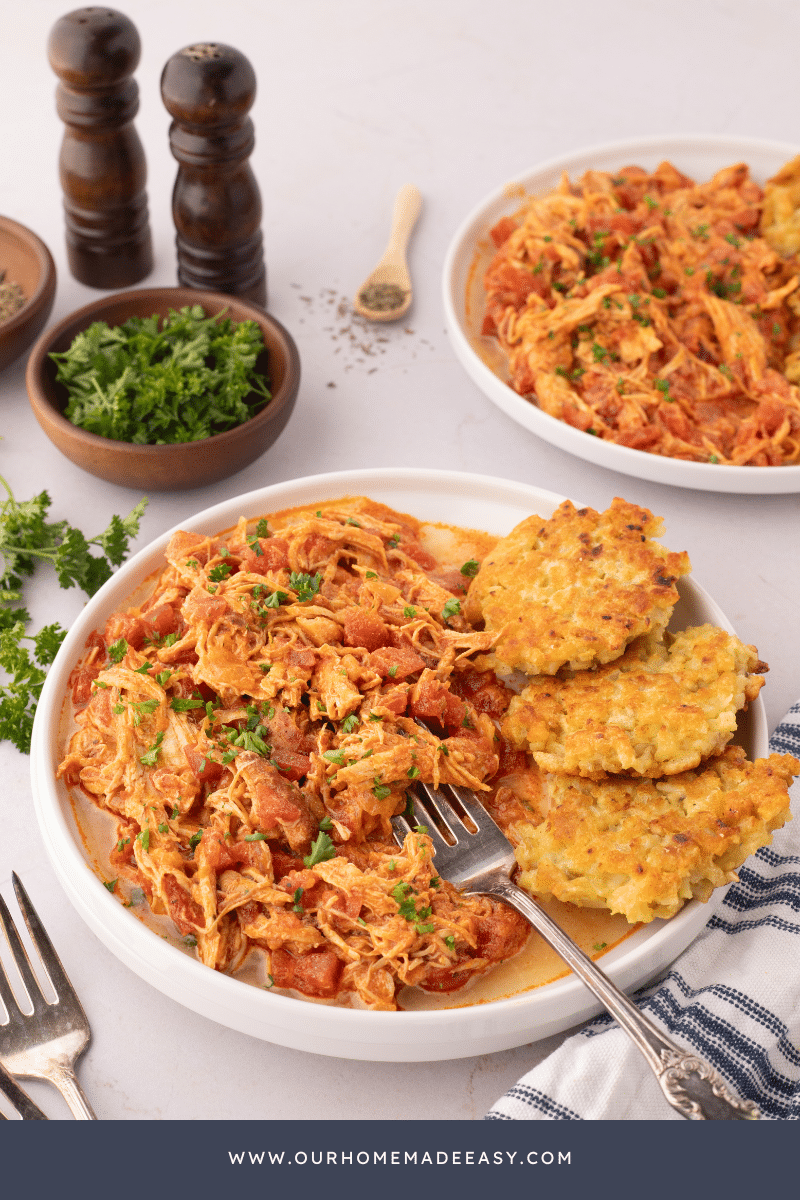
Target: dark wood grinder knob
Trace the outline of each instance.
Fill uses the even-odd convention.
[[[199,43],[184,48],[169,58],[161,77],[162,99],[173,120],[170,130],[170,148],[179,165],[173,193],[173,214],[176,234],[179,284],[245,297],[265,307],[267,294],[261,225],[262,208],[259,188],[248,161],[254,145],[254,128],[248,113],[255,99],[256,77],[249,60],[237,50],[221,43]]]
[[[152,269],[153,262],[146,193],[146,165],[142,146],[132,122],[138,110],[138,88],[132,76],[139,62],[141,46],[138,31],[127,16],[110,8],[88,7],[72,11],[55,22],[48,41],[48,58],[60,81],[56,91],[57,111],[66,126],[60,154],[60,175],[64,198],[68,260],[72,274],[81,282],[104,290],[128,286],[142,280]]]

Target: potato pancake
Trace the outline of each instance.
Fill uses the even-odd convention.
[[[594,670],[579,672],[569,678],[535,677],[511,703],[502,727],[503,734],[517,749],[529,749],[542,771],[602,779],[607,772],[656,777],[695,768],[704,758],[721,753],[736,731],[736,714],[755,699],[764,683],[757,651],[725,631],[707,624],[680,632],[669,645],[646,640],[634,642],[618,660]]]
[[[751,853],[771,842],[771,832],[791,819],[787,789],[800,769],[800,762],[791,755],[773,755],[750,764],[741,748],[733,745],[699,769],[657,780],[617,778],[599,782],[538,772],[536,801],[542,816],[513,822],[508,828],[521,868],[519,884],[540,898],[552,896],[581,906],[607,908],[636,923],[673,916],[689,898],[708,899],[714,889],[736,879],[735,871]]]
[[[589,508],[577,509],[566,500],[548,521],[534,515],[521,523],[484,560],[470,588],[464,611],[473,624],[483,621],[486,630],[497,634],[493,652],[499,666],[532,674],[552,675],[565,665],[576,671],[617,659],[631,640],[645,634],[661,634],[679,597],[675,581],[691,569],[687,553],[672,553],[653,540],[663,532],[663,522],[647,510],[616,497],[604,514]]]

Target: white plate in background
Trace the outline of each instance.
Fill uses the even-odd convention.
[[[504,357],[494,338],[482,336],[483,302],[482,278],[495,250],[488,233],[501,217],[515,214],[527,195],[547,192],[556,186],[565,170],[573,180],[589,169],[613,171],[635,164],[652,171],[665,158],[698,183],[707,180],[722,167],[746,161],[756,182],[762,183],[799,152],[795,145],[753,139],[694,135],[644,138],[587,148],[528,169],[490,194],[471,212],[455,234],[446,257],[443,276],[443,296],[446,322],[456,357],[479,389],[508,416],[546,441],[590,462],[642,479],[686,488],[747,494],[800,493],[800,465],[777,467],[731,466],[689,462],[632,449],[592,436],[546,413],[514,391],[508,383]]]
[[[160,569],[171,530],[131,558],[88,603],[71,628],[47,678],[36,715],[31,756],[34,802],[37,819],[53,869],[76,910],[106,947],[142,978],[179,1003],[229,1028],[284,1046],[332,1056],[375,1061],[428,1061],[474,1056],[529,1043],[571,1027],[602,1010],[595,999],[573,975],[490,1003],[437,1011],[374,1012],[334,1007],[275,994],[211,970],[147,927],[109,893],[96,873],[74,817],[69,791],[55,776],[60,756],[60,729],[71,670],[82,654],[88,633],[100,627],[152,573]],[[563,498],[528,485],[463,473],[387,468],[318,475],[264,488],[219,504],[182,523],[180,528],[208,534],[234,526],[240,515],[252,518],[285,508],[361,494],[419,518],[504,534],[532,512],[548,518]],[[667,966],[695,937],[713,913],[715,900],[704,905],[694,900],[669,921],[652,921],[602,957],[602,966],[621,988],[639,987]],[[706,621],[731,629],[729,622],[703,589],[686,577],[678,582],[682,597],[674,613],[674,629]],[[741,720],[739,738],[751,758],[767,754],[767,724],[760,697]]]

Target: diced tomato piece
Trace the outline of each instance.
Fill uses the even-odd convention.
[[[468,970],[457,971],[453,968],[430,968],[419,985],[424,991],[437,992],[452,992],[462,987],[473,977],[473,973]]]
[[[283,775],[290,781],[296,781],[307,775],[310,768],[310,756],[302,755],[284,748],[273,748],[273,760]]]
[[[332,948],[323,946],[312,950],[301,956],[296,956],[284,949],[274,950],[271,955],[271,972],[275,985],[282,988],[291,988],[303,994],[319,998],[332,998],[338,993],[343,965]]]
[[[202,929],[205,923],[203,910],[182,887],[175,876],[166,873],[163,877],[163,886],[167,901],[170,916],[180,933],[185,936],[193,932],[197,929]]]
[[[184,755],[190,769],[200,783],[209,783],[217,781],[222,775],[224,768],[221,764],[210,759],[191,746],[184,746]]]
[[[434,719],[447,728],[460,728],[468,711],[467,706],[462,700],[450,692],[449,685],[432,678],[418,681],[411,693],[411,710],[413,715],[422,719]]]
[[[478,672],[473,671],[458,675],[454,675],[450,682],[453,689],[456,693],[469,699],[476,711],[498,717],[504,714],[510,701],[512,693],[500,683],[492,672]]]
[[[76,707],[84,705],[88,702],[92,694],[92,684],[105,665],[101,661],[91,666],[77,668],[70,674],[68,683],[72,690],[73,703]]]
[[[106,645],[110,646],[121,638],[125,640],[133,649],[139,649],[143,645],[146,634],[141,618],[125,613],[112,615],[107,622],[104,631],[104,640]]]
[[[151,639],[162,638],[171,633],[179,632],[181,625],[181,619],[170,604],[162,604],[141,615],[141,621],[145,632],[145,636]]]
[[[370,666],[384,678],[393,678],[397,680],[401,680],[425,668],[425,662],[411,646],[387,647],[374,650],[370,655]]]
[[[278,537],[258,538],[255,544],[259,547],[260,553],[250,546],[241,552],[241,569],[249,573],[263,574],[289,568],[288,543],[285,539]]]
[[[517,228],[517,223],[511,216],[507,216],[500,219],[490,231],[490,235],[496,247],[500,247]]]
[[[389,628],[383,620],[375,613],[369,610],[354,607],[343,612],[344,645],[362,647],[369,651],[373,651],[391,644],[391,636]]]

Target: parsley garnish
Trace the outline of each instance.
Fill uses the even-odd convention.
[[[45,491],[25,502],[18,502],[5,480],[0,477],[7,496],[0,506],[0,555],[4,570],[0,578],[0,667],[7,673],[7,680],[0,690],[0,738],[11,741],[20,751],[29,752],[34,713],[49,666],[55,657],[66,632],[58,623],[47,625],[34,635],[26,633],[30,615],[21,604],[24,578],[33,575],[39,562],[52,564],[62,589],[78,586],[89,596],[94,594],[126,557],[129,540],[137,534],[146,502],[142,501],[124,518],[114,516],[104,532],[90,539],[65,520],[51,522],[47,520],[51,503],[50,495]],[[100,557],[90,552],[93,545],[101,549]],[[32,642],[31,651],[22,642]]]
[[[480,563],[476,559],[472,558],[466,561],[460,568],[460,573],[465,576],[472,578],[478,573]]]
[[[141,756],[139,761],[146,766],[155,766],[161,751],[161,744],[164,738],[164,731],[162,730],[157,734],[156,739],[152,746]]]
[[[118,664],[124,657],[128,649],[128,643],[124,638],[120,638],[108,647],[108,655],[112,664]]]
[[[336,853],[335,847],[332,841],[326,832],[322,831],[318,835],[312,844],[310,855],[304,857],[303,861],[306,868],[311,868],[320,863],[335,857]]]
[[[303,602],[309,600],[318,593],[322,578],[321,574],[318,572],[313,576],[303,573],[291,572],[289,580],[290,586],[297,596],[298,601]]]
[[[170,707],[173,711],[182,712],[204,707],[204,702],[198,694],[190,698],[173,697],[170,702]]]
[[[461,611],[460,602],[457,598],[452,598],[446,602],[441,613],[443,620],[447,621],[453,616],[460,614]]]
[[[207,317],[199,304],[170,312],[169,317],[133,318],[112,329],[104,322],[95,322],[75,338],[67,352],[51,355],[58,367],[56,379],[66,387],[69,398],[64,415],[74,424],[101,436],[137,444],[185,443],[200,440],[244,423],[270,399],[264,378],[256,371],[256,360],[265,347],[256,321],[234,322],[221,316]]]
[[[217,583],[221,582],[227,579],[231,573],[231,568],[229,564],[225,563],[221,563],[211,569],[208,573],[208,577],[212,582]]]

